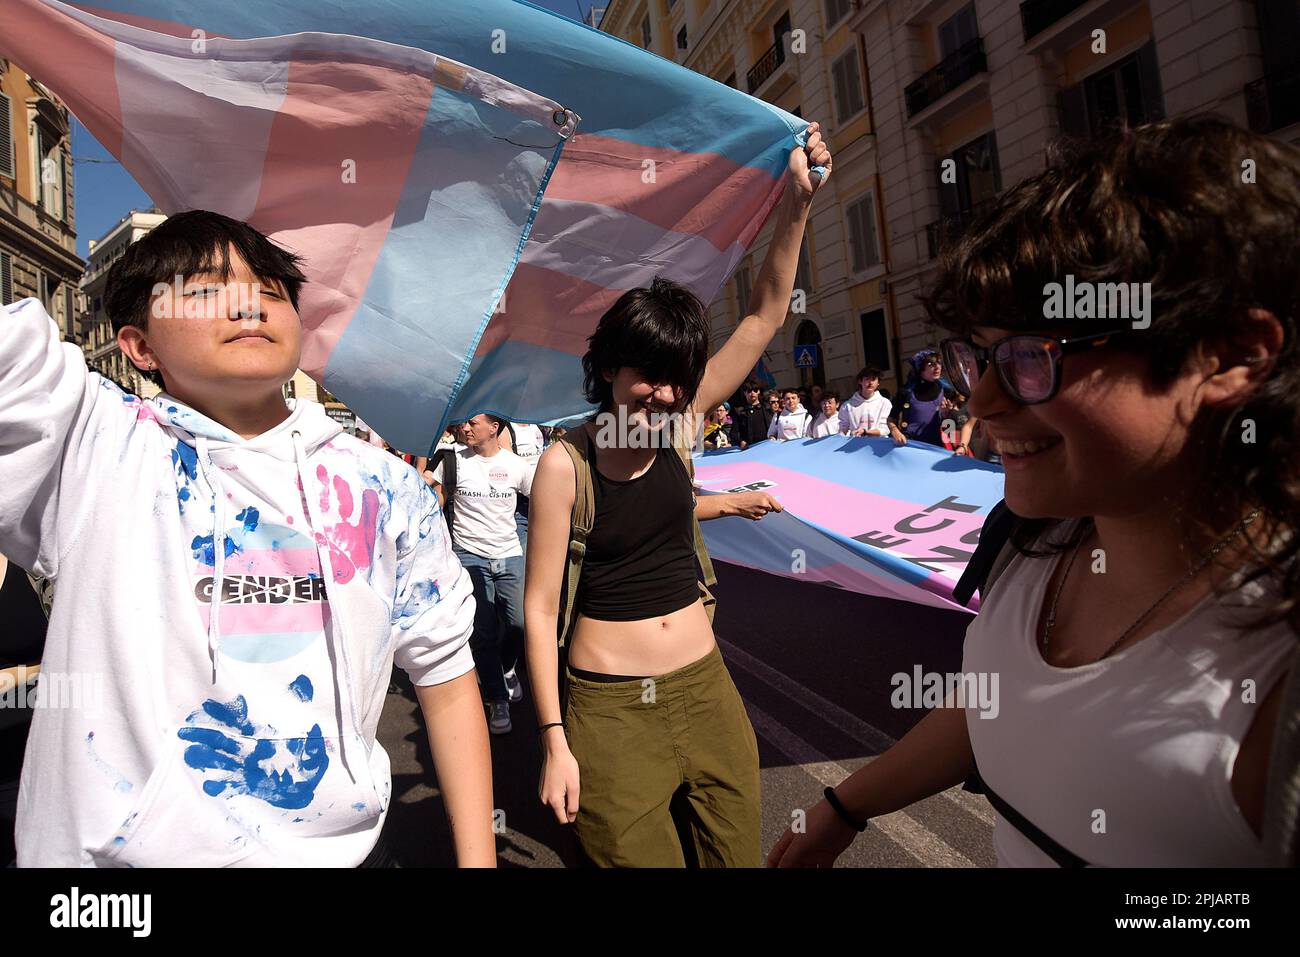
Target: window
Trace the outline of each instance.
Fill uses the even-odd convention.
[[[74,293],[71,284],[64,285],[64,305],[68,336],[69,339],[75,341],[79,331],[77,327],[75,303]]]
[[[737,319],[742,319],[748,315],[750,299],[752,292],[752,282],[748,260],[737,269],[735,276],[735,281],[737,300]]]
[[[687,49],[688,43],[686,26],[682,26],[676,36],[676,43],[678,48],[683,50]]]
[[[877,309],[872,311],[860,314],[860,318],[865,366],[878,368],[883,374],[891,373],[893,365],[889,345],[889,335],[884,309]]]
[[[0,252],[0,306],[12,304],[14,297],[12,281],[12,256],[8,253]]]
[[[836,108],[836,121],[841,123],[860,112],[865,106],[863,95],[858,51],[855,45],[852,49],[835,61],[832,66],[832,74]]]
[[[880,262],[878,249],[873,194],[869,192],[865,197],[849,205],[847,209],[851,252],[851,271],[857,273],[876,265]]]
[[[14,141],[12,130],[12,111],[10,97],[0,93],[0,174],[11,178],[15,177]]]
[[[1063,133],[1082,138],[1091,138],[1115,126],[1134,126],[1164,118],[1163,98],[1154,44],[1148,43],[1135,53],[1088,77],[1074,86],[1061,91],[1057,99]]]
[[[937,32],[940,46],[939,54],[941,60],[950,56],[967,43],[978,37],[978,33],[974,5],[969,4],[940,25]]]
[[[954,151],[948,158],[955,162],[955,183],[943,182],[943,162],[940,163],[940,205],[943,216],[960,219],[981,204],[994,198],[1001,189],[1000,171],[997,156],[995,135],[991,132],[968,143]]]
[[[836,25],[849,12],[851,5],[851,0],[824,0],[825,21],[828,29]]]
[[[644,18],[641,25],[642,44],[645,49],[650,49],[652,41],[651,24],[650,16],[647,14]]]
[[[41,187],[39,195],[41,208],[51,216],[62,219],[64,208],[64,184],[63,153],[58,140],[37,123],[36,132],[36,139],[38,154],[38,171]]]
[[[792,33],[792,22],[788,9],[776,22],[773,26],[773,31],[774,45],[782,50],[782,59],[787,51],[785,48],[784,37]]]

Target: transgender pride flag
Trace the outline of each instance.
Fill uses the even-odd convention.
[[[954,603],[951,594],[977,543],[986,516],[1003,495],[1004,473],[1001,467],[954,455],[946,450],[915,441],[900,447],[887,438],[831,436],[779,443],[767,440],[747,448],[712,451],[695,456],[697,483],[707,492],[751,490],[769,492],[785,509],[755,522],[727,519],[702,523],[710,557],[783,576],[838,586],[856,592],[963,611],[979,607],[974,598],[969,609]]]
[[[586,412],[579,360],[596,320],[621,293],[660,274],[687,284],[707,302],[718,293],[777,202],[789,150],[803,141],[806,122],[599,31],[517,0],[239,0],[110,0],[69,5],[58,0],[4,0],[0,7],[0,51],[54,90],[167,213],[203,207],[248,221],[306,258],[309,281],[300,303],[306,334],[302,366],[399,449],[426,452],[447,420],[487,410],[520,421],[553,421]]]

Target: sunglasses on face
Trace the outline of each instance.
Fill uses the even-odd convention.
[[[1025,405],[1041,404],[1053,398],[1060,388],[1062,359],[1065,355],[1104,346],[1114,337],[1123,334],[1129,330],[1112,330],[1087,336],[1067,338],[1039,335],[1012,335],[999,340],[986,347],[976,346],[967,336],[944,339],[940,346],[952,384],[963,395],[970,396],[991,363],[994,368],[1003,391],[1015,402]]]

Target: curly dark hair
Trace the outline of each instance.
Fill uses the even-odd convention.
[[[582,358],[585,397],[602,411],[608,411],[613,401],[612,385],[604,379],[603,372],[628,367],[637,369],[650,380],[671,383],[679,390],[678,410],[688,408],[694,400],[708,362],[709,324],[705,305],[689,288],[656,276],[649,287],[629,289],[603,315],[588,342],[589,348]]]
[[[1255,624],[1287,620],[1300,631],[1300,440],[1300,358],[1296,336],[1300,307],[1300,149],[1209,115],[1119,129],[1094,142],[1061,141],[1050,150],[1047,169],[1006,191],[942,257],[937,282],[924,301],[934,324],[964,336],[977,326],[1066,334],[1096,330],[1095,320],[1044,320],[1044,287],[1068,274],[1090,282],[1151,282],[1151,326],[1140,334],[1116,338],[1113,347],[1144,356],[1154,388],[1169,386],[1203,342],[1231,340],[1250,326],[1249,308],[1268,310],[1283,326],[1286,339],[1267,379],[1237,409],[1202,409],[1189,434],[1198,475],[1215,475],[1214,483],[1201,483],[1180,517],[1188,547],[1205,549],[1252,510],[1259,509],[1270,546],[1252,542],[1247,581],[1268,573],[1279,583],[1283,598]],[[1057,520],[1022,520],[1011,539],[1024,554],[1046,554],[1033,546]],[[1256,442],[1241,441],[1245,421],[1254,420]],[[1077,543],[1075,535],[1051,552]]]

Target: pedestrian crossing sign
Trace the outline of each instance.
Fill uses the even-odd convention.
[[[815,368],[818,364],[818,352],[819,346],[814,344],[796,346],[794,350],[794,363],[796,368]]]

